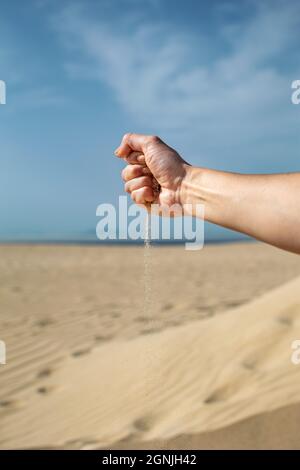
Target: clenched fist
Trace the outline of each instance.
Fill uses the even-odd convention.
[[[115,152],[117,156],[124,159],[128,164],[123,170],[122,175],[125,185],[125,191],[129,193],[136,204],[149,204],[154,202],[162,207],[170,207],[176,204],[182,205],[182,183],[186,177],[189,166],[180,156],[176,151],[164,143],[159,137],[153,136],[134,134],[125,134],[122,140],[121,144]]]

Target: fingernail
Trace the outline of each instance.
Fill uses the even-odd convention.
[[[114,152],[115,155],[118,156],[119,156],[119,146]]]

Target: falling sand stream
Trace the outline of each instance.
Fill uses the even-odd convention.
[[[151,247],[151,215],[149,211],[147,211],[145,219],[144,247],[144,280],[143,278],[144,286],[144,316],[148,324],[151,322],[151,310],[152,298],[151,300],[152,294],[152,270]]]
[[[143,361],[144,373],[143,395],[142,400],[145,404],[144,413],[144,417],[135,422],[136,439],[142,436],[144,432],[150,431],[151,423],[155,422],[155,406],[153,402],[153,388],[157,389],[157,385],[163,378],[161,374],[161,352],[159,348],[153,349],[146,341],[146,347],[144,350],[144,357]],[[151,205],[147,211],[145,219],[144,236],[144,276],[143,280],[144,284],[144,305],[143,307],[144,317],[147,324],[147,332],[151,334],[156,331],[153,313],[154,306],[153,303],[153,268],[152,259],[153,255],[151,239],[151,226],[153,222],[151,215]],[[161,438],[162,444],[164,442]]]
[[[147,207],[144,225],[144,262],[143,285],[144,292],[143,305],[143,315],[146,327],[143,334],[151,334],[153,331],[153,304],[152,282],[153,282],[152,263],[151,228],[151,219],[150,206]],[[153,373],[154,369],[153,367],[157,352],[149,348],[145,352],[143,362],[144,375],[143,384],[143,398],[145,401],[146,408],[150,406],[146,413],[147,415],[151,415],[151,404],[147,402],[151,395],[152,386],[155,382]]]
[[[144,263],[143,284],[144,292],[143,317],[147,326],[143,334],[153,334],[157,331],[156,324],[154,317],[154,312],[153,277],[153,255],[155,250],[153,251],[151,236],[151,225],[153,222],[150,211],[152,207],[148,207],[145,219],[144,234]],[[161,351],[157,348],[153,350],[150,345],[153,344],[147,342],[144,344],[143,367],[144,371],[143,386],[143,400],[145,404],[145,414],[151,422],[153,418],[153,400],[150,398],[153,397],[153,387],[157,387],[157,385],[160,381],[161,369],[160,365],[161,359]]]
[[[153,329],[153,318],[152,279],[152,265],[151,242],[151,234],[152,214],[151,216],[152,204],[150,203],[146,203],[146,211],[144,233],[144,316],[148,324],[148,328],[149,332]],[[152,181],[154,194],[158,197],[161,188],[157,181],[153,176]]]

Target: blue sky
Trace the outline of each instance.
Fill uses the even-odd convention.
[[[0,79],[7,83],[7,104],[0,107],[0,237],[4,239],[25,238],[60,238],[83,237],[94,230],[97,222],[95,212],[101,202],[116,202],[123,189],[120,173],[123,164],[112,156],[124,132],[154,133],[159,135],[182,154],[184,158],[195,165],[249,173],[291,171],[299,170],[300,106],[291,105],[291,82],[300,78],[300,5],[298,1],[231,1],[109,0],[61,1],[51,0],[2,0],[0,8]],[[208,227],[209,236],[224,237],[226,232]]]

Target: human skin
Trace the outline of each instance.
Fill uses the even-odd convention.
[[[125,185],[125,191],[129,192],[134,202],[148,205],[154,202],[162,207],[170,207],[177,204],[183,208],[185,214],[196,216],[196,210],[197,204],[203,204],[205,209],[205,220],[248,235],[275,246],[295,253],[300,254],[300,173],[274,174],[241,174],[214,170],[190,165],[173,149],[167,145],[157,136],[134,134],[125,134],[120,145],[114,154],[123,159],[129,164],[123,170],[122,175]],[[153,189],[153,178],[159,183],[161,192],[157,195]]]

